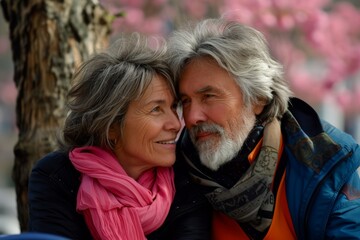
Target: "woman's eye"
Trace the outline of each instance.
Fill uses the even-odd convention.
[[[154,107],[151,111],[152,112],[159,112],[161,110],[159,106]]]

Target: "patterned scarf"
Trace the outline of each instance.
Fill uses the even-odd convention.
[[[143,173],[137,181],[128,176],[116,159],[115,154],[96,147],[84,147],[76,148],[70,152],[69,157],[76,169],[82,173],[82,178],[80,187],[77,196],[77,210],[83,214],[90,231],[95,239],[132,239],[137,240],[142,239],[146,239],[145,235],[149,234],[161,226],[165,219],[169,211],[175,192],[174,181],[173,183],[174,175],[172,168],[158,168]]]
[[[240,173],[238,181],[230,188],[225,187],[207,176],[205,176],[203,172],[196,168],[191,159],[185,151],[185,158],[192,169],[190,172],[197,182],[208,187],[212,187],[210,193],[209,191],[205,194],[214,209],[218,210],[237,220],[242,227],[251,236],[253,231],[256,236],[257,232],[263,233],[270,225],[274,206],[274,198],[271,187],[279,155],[281,132],[279,120],[275,120],[265,125],[263,136],[262,145],[254,163],[251,164],[244,174]]]

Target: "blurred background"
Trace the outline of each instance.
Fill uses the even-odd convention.
[[[222,16],[234,19],[258,29],[264,33],[268,40],[274,56],[284,64],[286,77],[295,95],[305,100],[317,110],[321,117],[353,136],[360,143],[360,6],[360,0],[305,0],[299,1],[293,0],[160,0],[99,0],[108,11],[117,16],[113,24],[112,41],[119,33],[138,31],[148,35],[167,37],[175,29],[189,21]],[[0,16],[0,234],[18,233],[19,229],[16,214],[16,206],[14,184],[11,177],[14,158],[13,148],[17,140],[17,133],[15,112],[17,91],[13,79],[13,67],[8,25],[5,21],[1,11]]]

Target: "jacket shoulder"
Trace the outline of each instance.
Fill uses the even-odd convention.
[[[44,156],[34,165],[33,170],[33,171],[37,171],[39,170],[50,173],[51,172],[55,171],[59,168],[64,167],[62,166],[67,165],[68,161],[70,164],[70,160],[67,153],[65,152],[58,151],[54,151],[54,152],[49,153]]]
[[[91,236],[83,218],[83,216],[76,211],[76,200],[77,194],[80,184],[80,174],[71,163],[66,152],[61,152],[57,151],[48,154],[39,160],[35,165],[30,175],[28,195],[29,199],[29,230],[32,232],[43,232],[55,234],[68,237],[72,239],[91,239]]]
[[[51,184],[56,185],[58,189],[63,191],[63,192],[71,195],[72,199],[76,194],[80,185],[80,172],[78,172],[72,164],[68,156],[68,153],[59,151],[55,151],[46,155],[37,162],[33,168],[30,179],[30,183],[34,180],[39,179],[37,180],[44,179],[42,180],[48,179],[49,183],[47,185]]]

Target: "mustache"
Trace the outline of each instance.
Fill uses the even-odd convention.
[[[221,135],[223,135],[225,131],[224,130],[222,127],[214,123],[201,123],[197,125],[192,127],[189,131],[191,139],[195,140],[197,135],[202,132],[206,132],[213,133]]]

